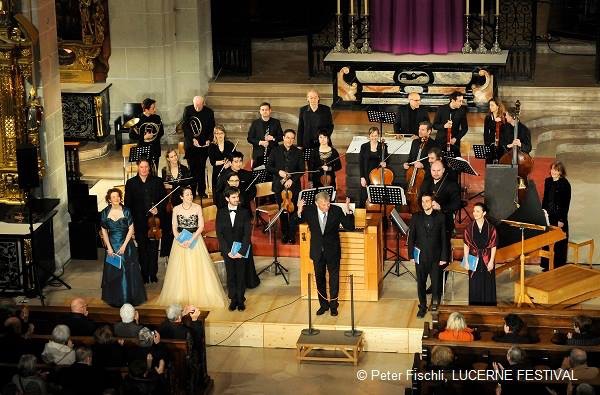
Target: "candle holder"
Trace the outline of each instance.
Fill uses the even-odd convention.
[[[343,14],[339,13],[335,15],[337,16],[336,30],[336,44],[333,49],[332,52],[337,53],[345,52],[345,50],[342,43],[342,15]]]
[[[347,47],[347,52],[350,53],[358,53],[359,51],[358,47],[356,45],[355,22],[356,16],[354,15],[350,15],[351,20],[350,31],[350,41],[348,49]]]
[[[499,33],[499,19],[500,15],[496,13],[495,18],[495,41],[491,49],[490,48],[490,52],[496,54],[501,53],[502,50],[500,46],[498,41]]]
[[[480,16],[481,25],[480,26],[480,42],[478,47],[476,51],[476,53],[481,54],[487,54],[488,52],[484,42],[484,29],[485,31],[484,22],[484,16],[482,13]]]
[[[369,38],[370,29],[369,22],[369,16],[370,15],[366,14],[364,15],[365,19],[365,38],[362,46],[360,50],[361,53],[365,54],[372,53],[372,48],[370,47]]]
[[[465,14],[466,20],[466,29],[465,36],[466,40],[464,43],[462,50],[461,50],[463,54],[469,54],[473,52],[473,48],[471,46],[469,39],[469,20],[470,14]]]

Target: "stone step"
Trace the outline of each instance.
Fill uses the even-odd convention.
[[[591,126],[596,126],[600,124],[600,115],[595,115],[587,114],[583,116],[570,116],[566,115],[562,116],[544,116],[528,119],[527,125],[530,129],[547,127],[551,129],[564,127],[571,128],[588,128]]]
[[[554,100],[556,101],[567,100],[571,102],[574,100],[580,101],[587,100],[600,100],[600,87],[540,87],[507,85],[499,86],[499,95],[505,102],[509,102],[509,99],[519,99],[523,104],[526,100]]]
[[[220,106],[213,108],[217,122],[236,121],[246,121],[251,122],[259,117],[259,113],[257,108],[249,108],[248,106],[230,105],[225,106],[221,104]],[[273,107],[272,117],[279,119],[282,123],[285,122],[297,124],[299,107]]]
[[[594,42],[590,41],[564,40],[560,40],[562,41],[549,43],[545,42],[538,42],[536,45],[536,52],[540,54],[552,54],[556,52],[572,55],[594,55],[596,52],[596,46]]]
[[[241,93],[251,93],[257,95],[261,94],[282,93],[295,96],[299,96],[304,98],[308,90],[312,89],[316,89],[322,98],[332,97],[332,84],[304,84],[282,83],[253,83],[221,82],[211,82],[209,85],[208,96],[218,93],[236,94]]]

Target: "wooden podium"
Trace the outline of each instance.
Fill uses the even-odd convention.
[[[354,274],[354,300],[359,301],[377,301],[382,288],[384,271],[383,264],[383,243],[381,213],[370,213],[366,215],[364,209],[356,209],[355,214],[356,231],[340,231],[341,250],[339,300],[350,300],[350,292],[349,275]],[[301,295],[307,295],[307,274],[312,273],[311,291],[313,299],[317,299],[317,294],[313,263],[310,257],[310,232],[307,224],[300,224],[300,255],[301,277]]]

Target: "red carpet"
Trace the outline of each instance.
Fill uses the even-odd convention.
[[[463,186],[467,187],[467,196],[472,196],[484,189],[485,177],[485,161],[477,159],[471,159],[471,164],[480,176],[472,176],[468,175],[463,177]],[[549,176],[550,164],[556,159],[552,158],[538,157],[535,160],[534,168],[530,177],[535,182],[540,198],[542,198],[544,179]],[[273,256],[273,244],[269,242],[269,234],[263,234],[262,229],[254,228],[253,230],[252,239],[255,256]],[[346,186],[346,176],[345,178],[346,164],[345,157],[341,157],[342,168],[337,174],[337,200],[341,201],[345,200]],[[299,244],[291,245],[285,244],[281,244],[279,239],[278,244],[278,255],[284,257],[299,257]],[[395,250],[395,227],[388,227],[387,234],[387,245],[390,249]],[[465,219],[462,224],[456,222],[457,233],[462,235],[462,230],[469,220],[463,212],[462,214]],[[466,209],[469,215],[472,211],[473,204],[478,201],[483,201],[483,198],[479,197],[469,201],[469,205]],[[216,250],[218,243],[214,240],[207,240],[207,245],[211,251]],[[401,255],[406,256],[406,249],[404,241],[401,241]],[[209,223],[205,224],[208,231],[214,229],[214,224]],[[303,180],[303,185],[309,185],[306,175]],[[514,187],[507,184],[507,188]]]

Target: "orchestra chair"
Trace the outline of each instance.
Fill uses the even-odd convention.
[[[137,173],[137,163],[129,162],[130,150],[138,145],[135,143],[132,144],[123,144],[122,147],[123,169],[123,185],[130,178],[131,174]]]
[[[218,209],[216,205],[210,205],[202,208],[202,213],[205,226],[207,222],[216,222],[217,212]],[[212,230],[207,232],[203,230],[203,237],[206,239],[217,239],[216,230]]]
[[[265,204],[261,204],[261,201],[270,196],[274,196],[272,189],[272,182],[265,182],[256,184],[256,189],[257,191],[255,199],[255,224],[258,223],[264,227],[267,226],[273,216],[277,214],[279,210],[279,207],[277,203]],[[271,232],[269,229],[269,242],[271,242]],[[267,219],[264,218],[265,215]]]
[[[581,235],[571,234],[569,235],[568,248],[571,249],[572,247],[574,254],[574,259],[573,264],[580,264],[579,257],[579,249],[583,247],[588,246],[588,261],[590,268],[592,268],[593,262],[593,257],[595,245],[594,244],[594,239]]]
[[[461,274],[468,275],[468,270],[462,266],[462,260],[455,260],[455,251],[464,251],[464,243],[463,239],[451,238],[451,261],[444,271],[450,273],[452,290],[451,293],[451,299],[448,300],[454,300],[454,292],[455,288],[454,285],[455,273]],[[441,301],[445,300],[446,288],[446,281],[442,281],[442,294]]]

